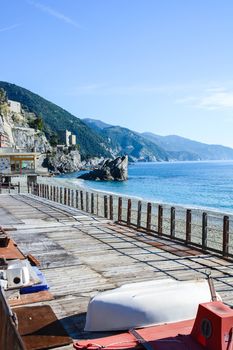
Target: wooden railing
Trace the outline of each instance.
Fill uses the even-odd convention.
[[[76,190],[71,188],[55,186],[41,183],[29,185],[28,191],[38,196],[100,216],[107,218],[121,224],[133,227],[150,235],[161,237],[168,238],[174,241],[183,242],[186,246],[195,247],[205,252],[214,252],[226,258],[233,258],[233,237],[230,231],[233,216],[218,212],[198,209],[190,209],[179,206],[175,207],[164,204],[163,205],[124,197],[97,192],[92,192],[81,189]]]
[[[14,192],[16,192],[20,193],[21,189],[21,185],[19,181],[17,184],[9,182],[8,183],[4,183],[0,182],[0,194],[4,192],[12,193],[14,189]]]

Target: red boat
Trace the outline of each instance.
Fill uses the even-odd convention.
[[[134,349],[159,350],[233,350],[233,310],[218,300],[212,302],[204,303],[199,305],[196,318],[192,320],[178,322],[160,325],[139,329],[132,329],[127,332],[107,337],[76,342],[74,344],[75,349],[101,350],[105,349],[108,350],[125,349],[132,350]]]

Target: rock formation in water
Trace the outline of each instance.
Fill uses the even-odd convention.
[[[128,156],[124,156],[122,157],[117,157],[116,159],[112,160],[108,159],[97,169],[95,169],[88,173],[82,175],[78,177],[78,178],[86,180],[90,180],[111,181],[124,181],[128,179]]]

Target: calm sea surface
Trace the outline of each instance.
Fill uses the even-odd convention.
[[[129,166],[129,179],[125,182],[104,182],[82,181],[83,186],[97,190],[116,193],[124,195],[139,197],[143,199],[163,203],[179,204],[194,207],[206,207],[233,213],[233,161],[220,161],[218,162],[188,162],[166,163],[137,163]],[[60,176],[73,181],[81,172],[79,173],[66,174]]]

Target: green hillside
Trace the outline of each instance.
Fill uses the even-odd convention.
[[[97,156],[103,156],[107,157],[111,155],[109,153],[106,149],[103,138],[79,119],[65,110],[53,103],[26,89],[10,83],[0,81],[0,88],[3,88],[7,93],[8,99],[14,100],[20,102],[24,109],[34,113],[38,116],[42,117],[44,124],[44,131],[49,140],[57,136],[59,143],[64,143],[64,134],[66,129],[67,129],[77,136],[77,142],[80,146],[80,151],[83,158],[87,158]]]

